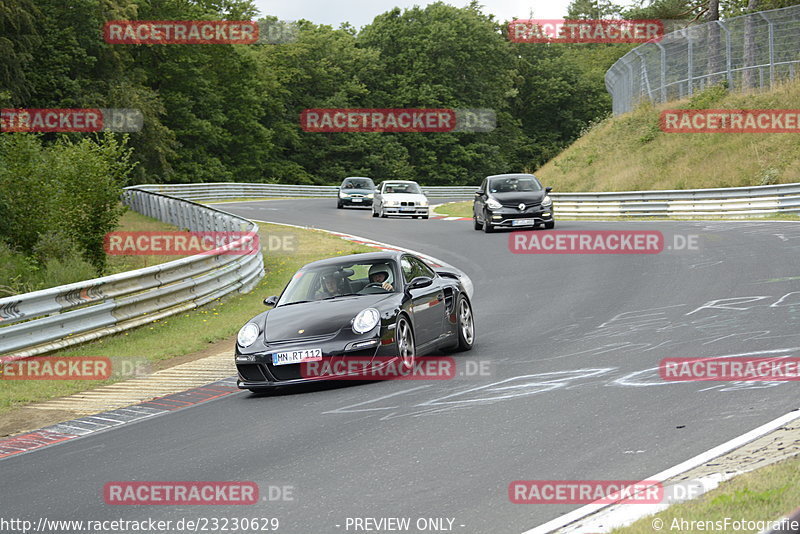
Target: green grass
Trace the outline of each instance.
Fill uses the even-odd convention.
[[[462,217],[472,217],[472,201],[465,201],[463,202],[452,202],[443,204],[434,210],[434,214],[438,215]]]
[[[536,172],[540,180],[556,192],[650,190],[750,186],[800,182],[800,135],[796,133],[766,134],[707,133],[663,133],[659,127],[660,112],[665,109],[795,109],[800,99],[800,81],[781,85],[771,91],[760,93],[727,93],[719,87],[711,88],[688,99],[657,106],[643,105],[632,112],[604,120]]]
[[[672,523],[676,520],[695,521],[723,521],[727,517],[733,520],[758,521],[767,521],[776,520],[795,509],[800,501],[800,457],[795,456],[791,458],[737,477],[722,484],[714,490],[694,500],[675,505],[653,516],[643,518],[629,526],[612,530],[616,534],[652,534],[657,531],[653,528],[653,521],[657,518],[663,521],[661,532],[686,533],[707,532],[711,529],[679,528],[680,524]],[[718,532],[734,532],[729,526],[727,530],[714,530]],[[755,530],[736,530],[735,532],[759,532]]]
[[[153,322],[132,330],[48,355],[51,356],[105,356],[113,359],[125,357],[142,358],[152,362],[167,360],[200,351],[212,343],[232,337],[248,319],[264,310],[263,298],[280,293],[293,274],[304,264],[321,258],[375,250],[316,230],[309,230],[259,223],[261,241],[265,243],[270,235],[293,236],[294,250],[265,252],[265,276],[250,293],[215,301],[202,308]],[[26,404],[71,394],[108,384],[115,381],[6,381],[0,389],[0,414]]]

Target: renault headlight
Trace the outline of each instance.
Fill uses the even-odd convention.
[[[347,193],[343,191],[339,191],[339,197],[342,198],[347,198],[349,197],[348,193]]]
[[[371,199],[375,198],[374,197],[374,193],[370,193],[366,195],[366,198]]]
[[[492,210],[500,209],[502,207],[501,203],[496,200],[493,198],[489,198],[487,202],[486,203],[487,207]]]
[[[547,195],[545,195],[542,202],[542,206],[544,207],[551,206],[552,204],[552,199]]]
[[[363,334],[372,330],[380,322],[380,315],[378,310],[374,308],[367,308],[358,313],[354,319],[352,329],[357,334]]]
[[[260,333],[260,329],[256,324],[252,323],[246,323],[240,330],[237,336],[237,340],[238,344],[242,347],[248,347],[254,343],[258,337]]]

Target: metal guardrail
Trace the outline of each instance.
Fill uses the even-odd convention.
[[[658,42],[650,42],[634,48],[612,65],[605,75],[605,83],[613,101],[613,114],[619,114],[633,110],[638,103],[647,100],[653,103],[662,103],[684,98],[711,85],[726,83],[729,90],[742,90],[771,87],[782,79],[794,80],[800,65],[800,5],[780,9],[758,12],[722,21],[714,21],[685,28],[668,34]]]
[[[122,201],[135,211],[192,231],[214,231],[247,232],[242,238],[212,251],[137,270],[0,299],[0,359],[7,361],[28,357],[59,349],[115,333],[201,306],[230,293],[250,291],[264,275],[262,251],[245,255],[225,254],[227,250],[245,250],[259,228],[253,222],[217,209],[133,187],[125,190]]]
[[[595,217],[679,217],[710,218],[724,216],[742,216],[800,212],[800,184],[778,185],[714,189],[581,193],[551,193],[557,215],[570,218]],[[178,197],[209,201],[234,198],[273,197],[318,197],[335,198],[338,188],[334,186],[298,186],[279,184],[214,183],[210,184],[151,185],[139,187],[163,192]],[[453,187],[442,186],[438,187],[423,187],[423,191],[431,198],[447,198],[457,200],[471,200],[478,186],[461,186]]]
[[[137,186],[141,189],[170,195],[176,197],[198,201],[222,200],[238,198],[269,197],[322,197],[333,198],[337,197],[338,186],[302,185],[259,183],[224,183],[184,184],[152,184]],[[423,191],[429,198],[472,198],[476,187],[450,186],[434,186],[428,187],[422,186]]]
[[[747,187],[685,190],[640,191],[603,193],[565,193],[551,194],[554,200],[554,210],[560,217],[622,217],[704,218],[762,216],[783,213],[800,213],[800,184],[791,184]]]

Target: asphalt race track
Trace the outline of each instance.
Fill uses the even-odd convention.
[[[334,200],[286,200],[225,204],[221,208],[252,219],[312,226],[371,238],[431,254],[464,270],[473,279],[477,341],[474,350],[455,359],[487,362],[492,376],[459,376],[453,380],[372,382],[353,386],[317,387],[259,396],[243,392],[186,409],[0,461],[0,502],[5,516],[58,519],[172,519],[207,517],[278,517],[281,532],[303,534],[357,532],[345,525],[348,517],[452,518],[452,532],[471,534],[518,534],[580,506],[510,504],[507,487],[514,480],[642,480],[799,407],[796,383],[662,382],[656,369],[661,358],[750,354],[800,355],[800,224],[788,222],[558,222],[556,230],[661,230],[668,246],[697,235],[697,250],[666,250],[660,254],[608,255],[511,254],[506,231],[490,235],[474,231],[470,221],[371,219],[369,210],[336,210]],[[252,506],[107,506],[101,492],[107,481],[255,481],[266,498],[269,486],[292,486],[292,500],[265,500]],[[450,532],[444,529],[408,532]]]

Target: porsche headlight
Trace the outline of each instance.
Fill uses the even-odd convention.
[[[256,324],[252,323],[246,323],[240,330],[237,336],[237,340],[238,344],[242,347],[248,347],[254,343],[258,337],[260,330]]]
[[[542,206],[546,207],[552,205],[552,199],[547,195],[545,195],[542,202]]]
[[[494,210],[499,209],[502,207],[501,203],[496,200],[493,198],[489,198],[486,203],[486,205],[489,209]]]
[[[353,321],[352,330],[358,334],[364,334],[376,327],[380,320],[380,315],[378,310],[374,308],[366,308],[357,314]]]

